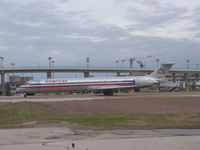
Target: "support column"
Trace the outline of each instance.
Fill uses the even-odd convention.
[[[117,72],[117,77],[119,77],[120,76],[120,72]]]
[[[90,77],[90,76],[89,72],[84,72],[84,77],[86,78]]]
[[[186,89],[190,88],[189,87],[189,82],[187,74],[188,73],[184,73],[184,78],[186,85]]]
[[[195,77],[196,81],[199,81],[199,74],[195,74]]]
[[[134,75],[134,72],[130,72],[129,75],[132,76]]]
[[[157,86],[157,92],[160,92],[160,83],[158,83]]]
[[[47,79],[51,79],[52,77],[52,76],[51,72],[47,72]]]
[[[172,78],[174,83],[176,83],[176,73],[172,73]]]
[[[2,96],[5,96],[5,73],[3,72],[1,72],[1,86]]]

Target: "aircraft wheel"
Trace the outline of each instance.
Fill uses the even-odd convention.
[[[103,91],[103,94],[106,96],[113,96],[113,91]]]

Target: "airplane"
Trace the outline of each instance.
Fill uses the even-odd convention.
[[[167,80],[166,76],[173,65],[172,63],[167,63],[169,64],[161,64],[161,67],[154,70],[154,72],[148,75],[143,76],[139,76],[117,77],[109,77],[99,78],[95,77],[91,78],[71,79],[45,79],[36,81],[32,80],[27,82],[23,85],[22,85],[18,87],[17,86],[16,93],[24,93],[24,97],[31,95],[33,95],[36,93],[60,92],[73,91],[92,91],[95,93],[101,92],[106,96],[112,96],[115,91],[123,89],[137,89],[145,87],[148,87],[159,83],[166,82]]]

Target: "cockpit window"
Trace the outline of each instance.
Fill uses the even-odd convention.
[[[31,81],[27,81],[25,84],[25,85],[36,84],[40,82],[39,80],[29,80]]]

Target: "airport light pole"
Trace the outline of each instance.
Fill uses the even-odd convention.
[[[157,59],[156,58],[157,69],[159,65],[159,61],[161,60]]]
[[[84,72],[84,77],[89,77],[90,76],[89,73],[89,66],[90,58],[88,56],[86,59],[86,63],[88,71]]]
[[[50,69],[51,65],[52,61],[51,63],[52,57],[48,57],[49,63],[49,67]]]
[[[199,64],[196,64],[197,69],[199,69]]]
[[[55,61],[51,61],[52,65],[52,67],[54,67]],[[52,76],[54,79],[54,73],[53,71],[53,76]]]
[[[129,60],[130,64],[130,68],[133,68],[133,61],[135,61],[135,58],[130,58]]]
[[[121,66],[123,69],[123,63],[127,60],[124,59],[122,60],[121,61]]]
[[[51,61],[52,65],[53,68],[54,66],[55,61]]]
[[[15,63],[11,63],[12,69],[14,68]]]
[[[1,67],[3,71],[3,65],[4,57],[0,56],[1,62]]]
[[[89,66],[90,58],[88,57],[86,58],[87,68],[89,68]]]
[[[186,60],[187,68],[188,70],[190,67],[190,60]]]
[[[116,66],[118,70],[119,67],[119,60],[116,60]],[[120,72],[117,71],[117,76],[120,76]]]
[[[116,63],[116,67],[119,68],[119,60],[117,60]]]
[[[52,78],[51,71],[48,71],[47,74],[47,78],[51,78],[50,79]],[[51,63],[52,57],[48,57],[49,63],[49,68],[51,68],[51,65],[52,61]]]
[[[15,63],[11,63],[12,69],[14,69],[14,67]],[[14,71],[13,73],[13,78],[14,76]]]

